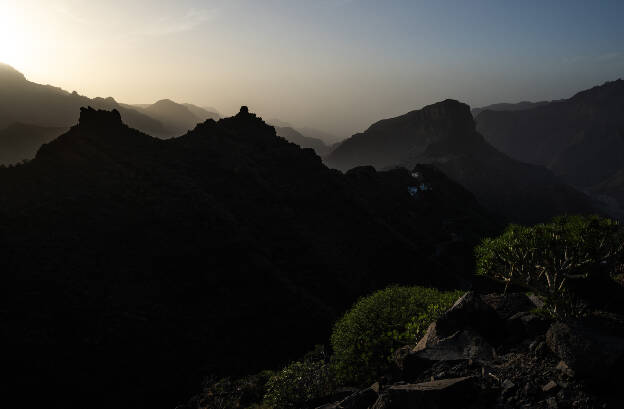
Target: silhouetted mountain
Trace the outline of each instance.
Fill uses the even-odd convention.
[[[310,138],[303,135],[294,129],[290,127],[275,127],[277,135],[284,138],[290,142],[294,143],[304,148],[309,148],[314,149],[318,156],[322,156],[328,153],[330,149],[323,141],[314,138]]]
[[[0,314],[1,362],[6,379],[0,380],[7,390],[34,405],[68,407],[172,408],[193,394],[202,376],[247,373],[284,364],[327,338],[332,323],[358,296],[391,283],[454,285],[472,272],[472,246],[495,226],[471,194],[429,166],[418,166],[412,174],[403,169],[381,172],[363,166],[345,174],[326,168],[316,154],[277,137],[273,128],[243,108],[235,117],[205,122],[181,137],[166,140],[156,139],[122,124],[121,113],[83,109],[77,126],[41,148],[32,162],[0,170],[0,246],[3,250]]]
[[[298,130],[307,137],[309,137],[322,140],[325,144],[330,145],[334,145],[340,142],[344,139],[340,137],[324,131],[311,127],[305,126]]]
[[[474,108],[471,110],[473,117],[477,117],[480,113],[486,110],[497,111],[519,111],[531,109],[548,104],[550,101],[531,102],[527,101],[523,101],[518,103],[501,103],[493,104],[479,108]]]
[[[559,176],[576,186],[589,187],[602,182],[624,168],[624,80],[617,80],[579,93],[567,100],[558,101],[530,110],[515,112],[504,112],[484,111],[477,118],[477,128],[492,145],[513,157],[524,162],[546,166]]]
[[[588,197],[560,182],[544,168],[521,163],[492,148],[475,129],[475,125],[468,106],[453,100],[447,100],[401,116],[376,122],[364,133],[357,134],[345,141],[325,159],[329,166],[344,170],[360,165],[372,165],[380,169],[401,165],[411,167],[418,163],[431,163],[476,195],[477,199],[492,211],[509,220],[528,223],[546,220],[555,215],[568,212],[588,212],[593,210]]]
[[[161,136],[165,131],[162,124],[136,110],[121,106],[112,98],[98,98],[92,99],[79,95],[75,92],[69,93],[59,88],[48,85],[42,85],[27,81],[21,73],[6,65],[0,65],[0,130],[14,123],[24,123],[46,127],[55,127],[68,128],[77,122],[80,107],[89,105],[101,109],[117,109],[126,123],[135,128]]]
[[[15,123],[0,131],[0,165],[14,164],[25,160],[34,158],[35,155],[40,146],[52,140],[67,131],[67,128],[55,128],[43,127],[18,123]]]

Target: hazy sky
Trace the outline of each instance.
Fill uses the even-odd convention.
[[[345,136],[361,130],[380,118],[398,115],[448,97],[458,99],[477,107],[489,103],[564,98],[579,90],[624,76],[624,1],[474,0],[436,1],[296,0],[175,0],[0,0],[0,61],[13,65],[32,81],[51,84],[92,97],[110,96],[127,103],[149,103],[163,98],[212,106],[229,115],[244,103],[266,118],[276,117],[300,126],[310,125]]]

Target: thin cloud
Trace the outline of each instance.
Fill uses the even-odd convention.
[[[198,28],[205,23],[214,20],[218,14],[216,9],[189,9],[185,14],[175,17],[162,17],[147,25],[140,33],[147,36],[161,36],[179,33],[192,31]]]

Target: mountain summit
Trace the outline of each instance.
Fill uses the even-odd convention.
[[[475,133],[475,125],[468,105],[449,99],[408,113],[399,117],[382,120],[372,125],[363,133],[357,134],[346,140],[333,152],[326,158],[326,163],[330,166],[345,170],[360,165],[372,165],[378,168],[392,167],[402,163],[406,158],[422,154],[432,145],[443,145],[452,151],[457,151],[479,142],[480,136]]]
[[[344,171],[354,166],[371,165],[381,169],[399,166],[411,168],[417,164],[432,164],[473,193],[481,203],[500,216],[503,220],[528,223],[544,221],[560,213],[573,212],[591,212],[593,208],[588,197],[559,181],[546,169],[521,163],[510,158],[489,145],[477,131],[469,106],[454,100],[446,100],[398,117],[379,121],[363,133],[357,134],[348,139],[326,158],[327,165]]]

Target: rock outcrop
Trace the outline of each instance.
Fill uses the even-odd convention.
[[[455,408],[475,409],[494,408],[498,409],[533,408],[618,408],[622,402],[617,388],[624,350],[624,344],[622,319],[614,316],[602,317],[603,322],[596,324],[598,318],[590,320],[594,325],[587,325],[583,319],[570,322],[550,322],[532,312],[542,300],[517,293],[479,295],[467,292],[449,311],[431,325],[416,347],[403,347],[396,355],[398,371],[383,378],[381,383],[365,390],[366,399],[360,407],[368,409],[432,409]],[[334,409],[342,408],[338,402],[322,407]],[[364,395],[362,392],[353,394],[353,398]]]

